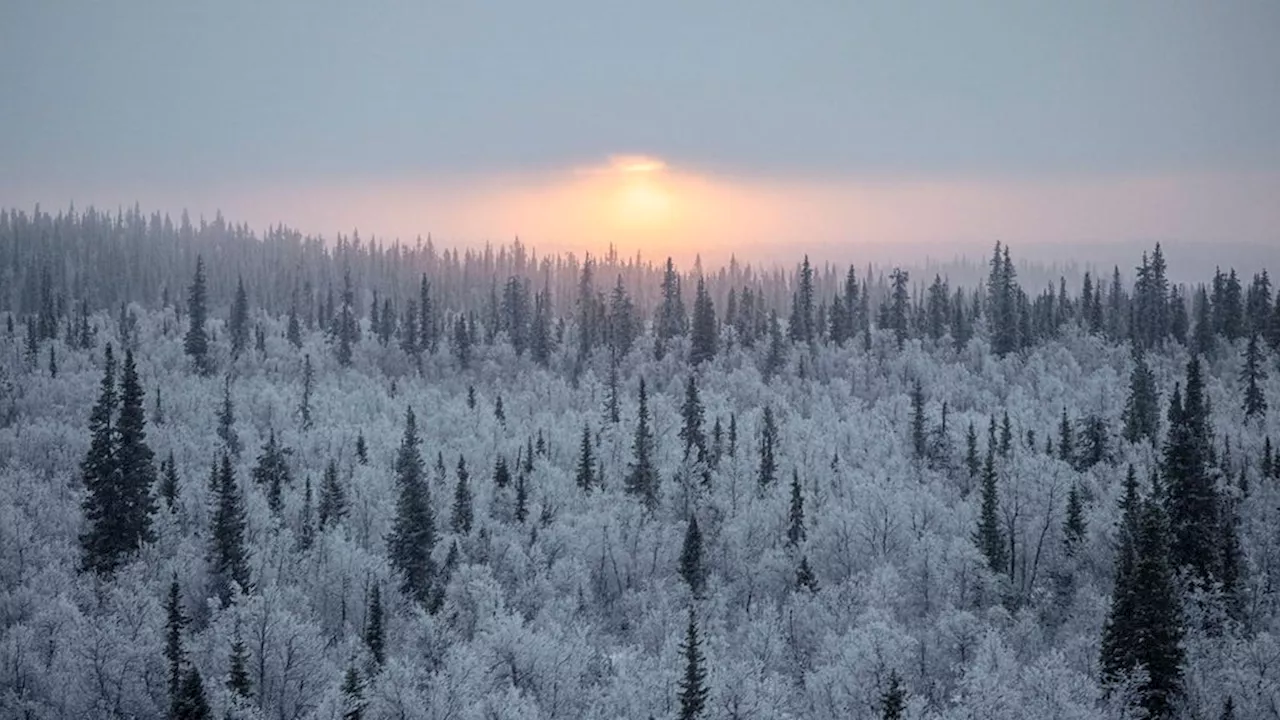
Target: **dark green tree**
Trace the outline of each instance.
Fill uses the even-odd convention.
[[[925,411],[925,399],[920,379],[914,379],[910,396],[912,409],[911,424],[911,437],[913,456],[916,460],[923,461],[926,457],[928,452]]]
[[[314,384],[314,375],[309,353],[304,357],[303,380],[303,392],[299,410],[303,430],[309,430],[312,426],[312,419],[310,401]]]
[[[695,720],[703,715],[709,696],[709,690],[707,686],[707,676],[694,611],[690,609],[685,641],[681,648],[685,661],[685,672],[679,684],[679,720]]]
[[[191,357],[194,367],[198,374],[206,376],[212,373],[213,367],[209,354],[208,339],[205,328],[207,317],[207,292],[204,265],[202,257],[198,255],[195,273],[188,295],[188,317],[189,327],[184,339],[184,349],[186,354]]]
[[[346,512],[346,493],[340,481],[336,460],[330,459],[323,476],[318,505],[318,529],[322,532],[328,527],[338,525],[345,516]]]
[[[230,651],[228,676],[226,687],[233,699],[237,701],[249,701],[252,697],[252,684],[249,672],[250,659],[247,647],[240,632],[239,623],[237,622],[233,635]]]
[[[460,455],[457,467],[457,482],[455,486],[451,520],[451,528],[455,533],[468,534],[471,530],[473,522],[473,505],[472,494],[469,484],[469,473],[466,467],[465,459]]]
[[[245,543],[246,516],[242,498],[232,470],[230,456],[224,452],[212,481],[215,494],[211,521],[209,553],[208,557],[213,586],[218,597],[224,606],[228,604],[237,584],[244,592],[250,589],[248,558]]]
[[[1124,436],[1127,441],[1135,443],[1145,440],[1152,441],[1156,439],[1159,428],[1159,395],[1156,388],[1154,375],[1147,364],[1145,354],[1136,342],[1133,346],[1133,367],[1130,374],[1129,393],[1123,415],[1124,423]]]
[[[383,608],[381,598],[380,586],[375,583],[371,589],[367,613],[366,625],[363,639],[376,667],[381,667],[385,661],[385,638],[383,622]]]
[[[704,429],[704,408],[699,395],[695,376],[691,373],[686,382],[684,402],[681,409],[682,421],[682,426],[679,432],[679,437],[682,442],[684,450],[684,461],[689,461],[691,457],[700,463],[706,461],[706,439]]]
[[[1006,548],[999,520],[999,503],[994,451],[989,447],[983,470],[981,492],[981,504],[979,522],[974,538],[975,543],[986,558],[991,569],[996,572],[1007,572]]]
[[[300,549],[305,551],[312,546],[314,538],[314,529],[312,521],[312,513],[313,497],[310,476],[305,479],[303,508],[300,514],[298,542]]]
[[[906,692],[899,675],[896,670],[892,670],[890,674],[887,688],[880,698],[881,716],[882,720],[901,720],[906,710]]]
[[[637,425],[633,443],[633,460],[629,466],[625,484],[626,492],[637,497],[651,510],[657,507],[658,474],[652,458],[655,448],[655,441],[650,425],[646,385],[644,379],[640,379]]]
[[[1082,498],[1078,485],[1073,484],[1068,495],[1066,514],[1063,527],[1063,546],[1064,554],[1068,557],[1074,557],[1083,543],[1086,528]]]
[[[184,675],[177,701],[173,703],[172,712],[173,720],[209,720],[212,715],[204,692],[203,682],[198,671],[195,667],[189,667]]]
[[[717,353],[718,339],[717,321],[713,302],[706,288],[704,279],[700,276],[698,280],[694,306],[689,360],[691,365],[696,366],[713,359]]]
[[[227,453],[234,457],[238,458],[241,451],[241,443],[234,427],[235,421],[234,407],[231,392],[231,376],[227,375],[224,384],[224,397],[218,417],[217,435],[222,442]]]
[[[1075,446],[1074,429],[1068,417],[1065,405],[1062,410],[1059,429],[1058,455],[1060,460],[1069,464],[1074,464],[1075,460]]]
[[[807,590],[808,592],[815,593],[819,591],[819,584],[806,556],[802,556],[796,575],[796,585],[797,589]]]
[[[580,447],[579,458],[576,471],[576,483],[579,488],[587,491],[591,490],[595,483],[594,472],[594,461],[592,451],[591,433],[589,425],[584,425]]]
[[[702,538],[696,517],[691,517],[687,525],[679,561],[679,572],[695,598],[701,598],[705,589],[706,575],[702,557]]]
[[[788,519],[787,541],[789,546],[796,547],[806,539],[806,534],[803,494],[797,470],[793,469],[793,475],[791,485],[791,495]]]
[[[777,473],[776,448],[778,430],[775,421],[772,407],[766,406],[763,412],[763,416],[760,449],[760,460],[757,475],[758,484],[762,493],[775,482]]]
[[[1184,397],[1176,387],[1169,408],[1169,429],[1165,443],[1162,473],[1166,486],[1170,533],[1171,558],[1176,569],[1190,569],[1195,579],[1207,585],[1217,577],[1218,562],[1216,554],[1218,494],[1208,466],[1212,433],[1208,426],[1207,409],[1203,394],[1203,382],[1200,360],[1194,356],[1187,365]]]
[[[502,489],[508,487],[511,481],[511,474],[507,463],[504,457],[499,456],[495,464],[494,477],[494,483],[497,488]]]
[[[182,671],[186,661],[186,654],[183,644],[183,633],[190,620],[183,611],[180,587],[175,574],[170,584],[168,595],[165,603],[166,619],[166,639],[164,655],[169,667],[168,683],[171,707],[176,709],[180,694],[183,675]]]
[[[272,430],[257,459],[257,463],[252,471],[252,477],[257,484],[264,489],[270,509],[277,515],[282,511],[283,505],[282,493],[283,487],[291,484],[291,477],[287,459],[289,451],[278,443],[274,430]]]
[[[798,272],[796,282],[796,291],[793,297],[791,318],[788,323],[788,339],[795,343],[811,343],[816,339],[815,334],[813,272],[807,254]]]
[[[231,341],[231,351],[233,360],[239,357],[247,346],[249,335],[249,312],[248,301],[242,277],[238,277],[236,292],[231,309],[228,327]]]
[[[297,308],[296,295],[294,300],[291,304],[288,316],[287,324],[286,337],[289,343],[297,349],[301,349],[302,345],[302,337]]]
[[[340,366],[349,367],[352,362],[353,348],[359,341],[359,326],[354,305],[354,292],[349,268],[345,268],[343,278],[342,304],[337,321],[336,335],[337,343],[336,357]]]
[[[676,271],[672,260],[669,256],[665,266],[661,288],[661,299],[654,325],[655,355],[660,358],[665,354],[667,346],[672,339],[686,334],[688,327],[688,320],[681,295],[681,283],[679,275]]]
[[[436,569],[431,555],[436,539],[435,524],[424,473],[423,462],[418,450],[419,442],[414,414],[411,408],[407,410],[405,430],[395,463],[398,494],[393,529],[387,539],[390,564],[401,577],[401,587],[407,596],[424,605],[430,605]]]
[[[770,381],[784,369],[787,357],[785,344],[776,312],[771,310],[768,319],[769,343],[762,373],[766,382]]]
[[[161,464],[161,476],[158,493],[159,497],[164,500],[166,507],[170,510],[174,510],[179,494],[179,480],[172,450]]]
[[[365,706],[364,693],[364,686],[357,669],[353,666],[349,666],[345,674],[342,687],[343,699],[343,720],[361,720]]]
[[[1241,380],[1245,386],[1243,406],[1246,418],[1265,417],[1268,407],[1267,400],[1262,385],[1267,376],[1265,368],[1265,358],[1259,343],[1259,334],[1252,334],[1250,338],[1244,354],[1244,366],[1241,372]]]

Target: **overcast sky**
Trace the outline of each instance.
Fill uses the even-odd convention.
[[[1069,217],[1089,214],[1094,198],[1048,220],[1041,237],[1017,207],[1007,230],[1032,241],[1176,239],[1280,242],[1280,110],[1280,2],[770,2],[215,2],[43,2],[11,0],[0,5],[0,191],[13,203],[124,202],[239,205],[222,209],[263,223],[272,212],[305,215],[321,188],[328,203],[349,187],[365,194],[392,187],[464,188],[499,177],[560,172],[628,152],[660,157],[675,169],[795,194],[795,188],[912,187],[981,187],[995,195],[956,217],[958,238],[1001,232],[1001,192],[1039,188],[1047,205],[1057,187],[1106,197],[1112,188],[1155,182],[1177,187],[1135,218],[1090,218],[1074,231]],[[430,209],[447,198],[423,191],[424,213],[387,222],[396,211],[379,206],[379,217],[278,217],[328,232],[360,224],[404,234],[409,222],[433,225]],[[492,227],[450,218],[440,211],[444,232],[502,237],[521,230],[522,218],[496,214]],[[1193,211],[1179,207],[1193,191],[1201,197]],[[938,227],[911,237],[943,240]],[[963,218],[979,216],[986,222],[965,228]]]

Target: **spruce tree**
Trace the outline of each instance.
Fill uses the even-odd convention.
[[[626,491],[640,499],[649,510],[657,507],[658,474],[652,458],[655,447],[654,439],[650,424],[646,385],[641,377],[639,391],[637,426],[633,443],[633,460],[629,466],[625,484]]]
[[[1068,417],[1065,405],[1062,410],[1059,429],[1059,436],[1058,455],[1059,459],[1068,464],[1074,464],[1075,456],[1075,439],[1072,425]]]
[[[1242,619],[1244,609],[1242,593],[1244,580],[1241,576],[1243,568],[1243,551],[1240,544],[1238,514],[1230,501],[1224,501],[1220,513],[1218,550],[1220,565],[1218,573],[1220,581],[1220,592],[1229,617],[1238,621]]]
[[[660,359],[665,354],[668,343],[676,337],[685,335],[688,328],[688,321],[681,296],[680,279],[672,260],[669,256],[665,266],[661,288],[661,299],[654,325],[655,355]]]
[[[796,574],[796,585],[797,589],[807,590],[808,592],[815,593],[819,591],[819,584],[806,556],[802,556]]]
[[[1223,704],[1222,710],[1219,716],[1219,720],[1235,720],[1234,700],[1232,696],[1228,695],[1224,701]]]
[[[978,455],[977,433],[974,423],[970,421],[966,435],[966,453],[965,464],[968,475],[970,481],[977,479],[981,470],[981,462]],[[966,493],[968,490],[969,485],[966,485]]]
[[[682,426],[679,432],[679,437],[683,444],[684,454],[684,459],[687,463],[692,456],[697,462],[704,462],[706,453],[706,439],[703,427],[704,423],[704,409],[700,399],[695,376],[691,374],[687,379],[685,391],[685,398],[681,409],[682,421]]]
[[[923,461],[926,457],[928,449],[927,443],[924,393],[919,379],[914,379],[910,396],[912,409],[911,424],[911,437],[913,456],[916,460]]]
[[[171,450],[166,459],[161,464],[161,476],[158,493],[159,497],[165,502],[165,506],[171,511],[175,509],[179,493],[179,478],[177,473],[173,454]]]
[[[766,382],[770,382],[775,376],[783,370],[786,362],[786,349],[778,318],[776,312],[771,310],[768,321],[769,343],[762,373]]]
[[[1251,335],[1244,354],[1244,367],[1241,373],[1241,380],[1245,386],[1243,406],[1246,418],[1265,417],[1268,407],[1262,384],[1266,380],[1265,359],[1259,343],[1259,337],[1256,333]]]
[[[685,672],[679,684],[679,720],[695,720],[703,715],[708,700],[707,675],[694,612],[690,608],[685,641],[681,648],[685,661]]]
[[[1063,544],[1064,554],[1068,557],[1074,557],[1078,550],[1082,546],[1086,529],[1082,500],[1078,484],[1073,484],[1068,495],[1066,514],[1063,527]]]
[[[1145,355],[1138,344],[1133,344],[1133,367],[1130,374],[1129,393],[1124,411],[1124,436],[1127,441],[1134,443],[1144,440],[1153,441],[1157,438],[1159,419],[1159,397],[1155,384],[1155,378],[1146,361]]]
[[[189,667],[185,673],[178,696],[177,701],[173,703],[172,714],[173,720],[210,720],[211,712],[204,691],[203,683],[198,670],[194,667]]]
[[[701,598],[705,589],[706,575],[702,558],[702,536],[695,516],[690,518],[686,529],[679,561],[679,572],[695,598]]]
[[[1181,645],[1183,629],[1174,572],[1170,566],[1164,514],[1158,503],[1148,500],[1142,503],[1137,535],[1132,541],[1132,550],[1123,547],[1117,564],[1115,589],[1103,636],[1101,661],[1104,683],[1111,685],[1121,681],[1130,673],[1140,668],[1146,671],[1146,679],[1138,686],[1140,704],[1152,718],[1170,717],[1180,691],[1184,652]]]
[[[507,463],[504,457],[499,456],[495,464],[494,475],[493,479],[495,487],[502,489],[508,487],[511,481],[511,474]]]
[[[301,349],[302,343],[301,329],[298,316],[296,297],[290,307],[287,323],[286,337],[289,343],[297,349]]]
[[[355,450],[357,461],[362,465],[368,465],[368,452],[367,443],[362,431],[360,431],[357,436]]]
[[[313,498],[310,477],[308,476],[305,481],[303,506],[299,521],[299,548],[304,551],[311,548],[314,538],[314,528],[312,522],[312,510]]]
[[[376,582],[371,589],[368,607],[366,625],[363,638],[375,666],[379,668],[385,663],[385,639],[383,621],[383,610],[380,587]]]
[[[303,390],[301,402],[299,408],[299,413],[301,418],[303,431],[308,430],[312,428],[312,421],[310,401],[314,383],[314,375],[309,354],[304,357],[303,380]]]
[[[166,620],[166,638],[164,655],[169,668],[168,677],[171,707],[176,709],[180,693],[183,676],[182,672],[186,659],[186,654],[183,644],[183,633],[190,620],[183,611],[180,587],[175,574],[171,582],[165,604]]]
[[[718,336],[714,304],[706,288],[704,279],[700,276],[698,280],[694,306],[689,362],[695,367],[714,358],[717,352]]]
[[[354,304],[354,291],[352,285],[350,269],[346,267],[343,278],[342,303],[339,315],[337,319],[337,344],[336,357],[340,366],[348,367],[352,364],[353,348],[359,341],[359,327]]]
[[[241,445],[238,435],[234,429],[235,419],[234,407],[231,392],[231,376],[227,375],[224,384],[224,395],[222,405],[218,417],[217,434],[224,446],[226,452],[232,456],[238,458],[241,451]]]
[[[528,512],[528,488],[527,484],[528,472],[522,472],[518,474],[516,482],[515,515],[517,522],[524,524],[527,518]]]
[[[327,527],[335,526],[341,522],[346,513],[346,493],[340,481],[336,460],[330,459],[323,476],[318,505],[318,528],[322,533]]]
[[[342,687],[343,699],[343,720],[362,720],[365,705],[364,694],[364,686],[357,669],[353,666],[349,666],[345,674]]]
[[[242,277],[238,277],[237,288],[231,310],[229,321],[229,332],[231,341],[232,359],[237,359],[247,346],[249,331],[249,312],[247,296]]]
[[[195,273],[188,295],[188,317],[189,327],[184,339],[184,349],[186,354],[191,357],[194,367],[198,374],[206,376],[212,373],[213,367],[209,354],[208,339],[205,328],[207,317],[207,293],[204,266],[202,257],[198,255]]]
[[[797,470],[793,469],[787,536],[788,545],[794,547],[806,540],[806,535],[803,494]]]
[[[430,605],[436,571],[431,555],[435,541],[435,526],[421,457],[418,450],[419,442],[414,414],[411,408],[406,413],[405,430],[395,463],[398,496],[392,530],[387,539],[390,564],[400,576],[402,589],[409,598],[424,605]]]
[[[578,487],[583,490],[590,491],[595,483],[593,475],[594,469],[594,462],[592,454],[591,432],[589,425],[584,425],[575,479]]]
[[[999,522],[999,503],[994,450],[989,448],[984,466],[981,490],[981,503],[979,523],[974,539],[976,545],[987,559],[989,567],[996,572],[1007,572],[1004,540]]]
[[[1169,409],[1169,429],[1164,449],[1162,472],[1166,485],[1172,559],[1175,568],[1190,570],[1198,581],[1208,584],[1216,578],[1218,563],[1215,555],[1218,500],[1217,492],[1209,467],[1209,454],[1212,434],[1209,428],[1199,359],[1193,356],[1187,366],[1185,397],[1176,388]]]
[[[213,586],[218,597],[224,606],[228,604],[237,584],[243,592],[250,589],[248,560],[244,537],[246,526],[246,516],[242,497],[234,476],[229,455],[223,453],[213,481],[215,493],[210,532],[209,562]]]
[[[233,699],[239,701],[246,701],[252,699],[252,685],[248,670],[249,666],[249,653],[240,631],[238,620],[233,635],[229,658],[229,667],[226,687]]]
[[[618,364],[616,353],[611,353],[610,360],[606,401],[605,409],[608,422],[616,425],[620,420],[620,398]]]
[[[291,480],[287,457],[289,451],[280,446],[272,429],[267,442],[263,447],[257,459],[257,463],[252,471],[252,478],[265,491],[269,508],[277,515],[282,511],[283,505],[282,492],[284,486],[291,484]]]
[[[889,677],[888,686],[880,700],[881,716],[882,720],[901,720],[906,710],[906,692],[902,685],[901,679],[896,670],[892,670]]]
[[[757,477],[759,488],[762,493],[776,481],[777,465],[775,455],[778,431],[775,422],[771,406],[766,406],[763,413],[763,418],[760,449],[760,459]]]
[[[451,528],[455,533],[464,534],[470,533],[473,522],[473,508],[472,495],[469,483],[469,475],[464,458],[460,455],[457,467],[457,482],[455,486],[451,520]]]

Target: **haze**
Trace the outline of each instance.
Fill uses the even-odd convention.
[[[17,2],[0,10],[0,193],[6,205],[140,204],[147,209],[226,215],[258,227],[281,221],[311,232],[434,238],[450,246],[521,238],[542,249],[601,249],[611,243],[625,253],[777,258],[798,248],[845,259],[870,252],[972,253],[1003,239],[1031,256],[1069,257],[1084,245],[1132,248],[1161,240],[1179,252],[1229,247],[1274,258],[1280,242],[1280,49],[1280,6],[1272,2],[984,4],[848,3],[549,3],[387,4],[375,11],[339,3],[192,5],[152,2],[82,4]],[[620,157],[652,165],[629,170]]]

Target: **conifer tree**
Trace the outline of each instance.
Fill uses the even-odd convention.
[[[996,572],[1007,572],[1004,540],[999,522],[999,503],[994,451],[989,447],[984,467],[981,494],[981,505],[979,523],[974,539],[979,549],[987,559],[989,567]]]
[[[239,701],[246,701],[252,699],[252,684],[249,674],[249,653],[240,631],[238,620],[234,630],[230,651],[228,676],[226,687],[233,699]]]
[[[902,685],[901,678],[896,670],[892,670],[889,677],[888,686],[880,700],[881,716],[882,720],[901,720],[906,710],[906,692]]]
[[[794,547],[806,540],[806,535],[803,494],[797,470],[793,469],[790,505],[788,517],[788,528],[787,535],[788,545]]]
[[[704,409],[700,399],[695,376],[690,374],[686,383],[685,398],[681,409],[682,423],[679,435],[684,447],[684,459],[687,463],[691,456],[700,462],[705,461],[706,447],[706,439],[703,427],[704,421]]]
[[[292,482],[287,460],[288,450],[280,446],[272,429],[267,442],[263,447],[257,459],[257,463],[252,471],[252,477],[259,486],[264,488],[269,508],[278,515],[283,507],[282,488]]]
[[[297,349],[301,349],[302,343],[301,329],[298,316],[296,298],[296,296],[290,307],[287,322],[286,338],[291,345]]]
[[[185,673],[177,700],[173,705],[171,712],[174,720],[210,720],[211,712],[204,691],[203,682],[199,673],[195,667],[189,667]]]
[[[511,481],[511,475],[505,457],[499,456],[495,464],[494,477],[494,484],[497,488],[502,489],[508,487]]]
[[[247,346],[249,331],[249,311],[247,298],[242,277],[238,277],[236,293],[232,305],[229,321],[229,332],[231,341],[232,359],[237,359]]]
[[[579,460],[577,466],[575,479],[578,487],[583,490],[591,490],[596,481],[593,476],[594,468],[590,428],[588,425],[584,425],[580,447]]]
[[[361,720],[365,706],[364,693],[364,686],[357,669],[353,666],[349,666],[345,674],[342,687],[343,699],[343,720]]]
[[[1086,529],[1082,499],[1078,485],[1073,484],[1068,495],[1066,514],[1063,527],[1063,544],[1064,554],[1068,557],[1074,557],[1078,549],[1082,546]]]
[[[1154,375],[1147,364],[1144,352],[1136,343],[1133,347],[1133,367],[1130,374],[1130,388],[1124,412],[1124,436],[1127,441],[1134,443],[1144,440],[1154,441],[1158,433],[1159,411],[1159,396],[1156,389]]]
[[[695,515],[688,522],[680,556],[679,572],[695,598],[701,598],[705,588],[706,576],[702,558],[702,537]]]
[[[224,395],[222,405],[218,417],[218,423],[217,434],[224,446],[226,452],[232,456],[238,458],[241,451],[241,445],[238,435],[234,429],[235,415],[231,392],[231,376],[227,375],[224,384]]]
[[[192,358],[193,366],[198,374],[206,376],[212,373],[213,367],[209,356],[208,339],[205,328],[207,317],[207,294],[204,265],[202,257],[198,255],[194,278],[188,294],[188,308],[189,328],[184,339],[184,349],[186,354]]]
[[[224,451],[213,482],[215,493],[210,532],[209,563],[215,592],[225,607],[234,593],[233,587],[237,584],[243,592],[250,589],[248,560],[244,537],[246,522],[243,501],[233,473],[230,458]]]
[[[620,396],[617,354],[611,351],[610,360],[607,391],[605,409],[608,422],[616,425],[620,420]]]
[[[183,644],[183,633],[190,620],[183,611],[180,587],[175,574],[171,582],[165,604],[166,618],[166,638],[164,655],[168,665],[169,696],[172,708],[176,709],[180,693],[183,676],[182,670],[186,661],[186,654]]]
[[[383,622],[383,610],[380,587],[376,582],[371,589],[368,607],[366,625],[363,638],[374,664],[378,669],[385,663],[385,638]]]
[[[977,433],[974,423],[970,421],[966,434],[966,457],[965,461],[966,467],[970,481],[977,479],[981,469],[981,462],[978,455]],[[966,484],[966,493],[969,486]]]
[[[465,458],[460,456],[457,467],[457,482],[455,488],[451,520],[451,528],[455,533],[467,534],[471,531],[473,520],[472,494],[469,484],[469,474],[466,467]]]
[[[158,492],[159,497],[164,500],[166,508],[173,510],[176,504],[179,492],[179,480],[172,451],[170,451],[166,459],[161,464],[161,477]]]
[[[48,363],[48,367],[51,378],[56,379],[58,374],[58,369],[55,351],[55,346],[51,343],[49,346]]]
[[[341,484],[336,461],[331,458],[326,467],[322,481],[318,506],[318,528],[322,533],[327,527],[335,526],[341,522],[346,513],[346,496],[345,491]]]
[[[771,310],[768,321],[769,343],[762,373],[766,382],[770,381],[784,368],[786,361],[786,350],[778,318],[776,312]]]
[[[1075,439],[1072,425],[1067,414],[1065,405],[1062,410],[1059,431],[1058,455],[1060,460],[1069,464],[1073,464],[1075,459]]]
[[[650,424],[646,385],[641,377],[639,391],[637,427],[633,443],[633,460],[628,469],[625,486],[628,493],[637,497],[651,510],[657,507],[658,474],[653,462],[654,439]]]
[[[359,342],[359,328],[354,305],[354,292],[349,268],[345,268],[343,278],[342,303],[337,320],[336,338],[338,343],[336,353],[336,357],[340,366],[349,367],[352,362],[353,346]]]
[[[685,641],[681,648],[685,661],[685,672],[679,684],[679,720],[695,720],[703,715],[709,696],[709,690],[706,685],[707,679],[694,611],[690,609]]]
[[[314,383],[314,375],[309,354],[304,357],[303,382],[303,392],[299,410],[301,418],[303,430],[309,430],[312,426],[312,421],[310,401]]]
[[[796,575],[796,585],[797,589],[807,590],[808,592],[815,593],[819,591],[819,584],[806,556],[802,556]]]
[[[661,288],[661,300],[654,326],[655,354],[658,359],[665,355],[667,344],[676,337],[682,336],[687,332],[688,322],[681,295],[680,278],[674,267],[673,260],[669,256],[665,266]]]
[[[528,472],[522,472],[518,474],[516,482],[516,500],[515,515],[517,522],[524,524],[527,518],[528,512],[528,489],[527,484]]]
[[[1252,334],[1250,338],[1244,354],[1244,367],[1241,373],[1241,380],[1245,386],[1243,406],[1246,418],[1265,417],[1268,407],[1262,384],[1266,380],[1265,359],[1259,343],[1259,338],[1258,334]]]
[[[912,407],[911,430],[912,449],[914,458],[921,461],[925,459],[928,450],[927,443],[924,394],[921,383],[917,377],[913,382],[910,398]]]
[[[300,517],[299,538],[299,548],[304,551],[311,548],[314,538],[314,529],[312,523],[312,508],[313,500],[311,483],[309,475],[305,481],[303,506]]]
[[[714,304],[706,288],[704,279],[700,276],[698,280],[694,306],[689,362],[695,367],[714,358],[717,352],[718,334]]]
[[[1239,517],[1231,501],[1225,501],[1220,511],[1218,554],[1221,565],[1218,572],[1220,583],[1220,592],[1229,617],[1237,621],[1242,618],[1243,610],[1242,585],[1244,580],[1241,576],[1243,567],[1243,554],[1239,537]]]
[[[1183,628],[1174,573],[1168,562],[1169,552],[1163,512],[1157,502],[1147,500],[1142,503],[1137,534],[1132,540],[1132,550],[1123,547],[1117,562],[1116,581],[1103,638],[1101,663],[1104,683],[1111,685],[1121,681],[1138,667],[1146,671],[1146,679],[1138,686],[1139,702],[1151,718],[1170,717],[1181,689],[1182,664],[1184,652],[1181,646]]]
[[[771,406],[766,406],[763,413],[763,417],[760,450],[760,460],[757,475],[758,484],[762,493],[773,484],[776,478],[777,466],[775,454],[777,438],[777,430]]]
[[[418,450],[419,442],[414,414],[411,408],[406,413],[405,430],[395,463],[398,496],[392,532],[387,538],[390,564],[400,576],[402,590],[412,599],[426,606],[431,602],[434,578],[436,573],[431,555],[435,542],[435,526],[421,457]]]
[[[1176,387],[1169,409],[1169,429],[1164,449],[1162,471],[1166,485],[1171,555],[1175,569],[1190,569],[1197,580],[1207,584],[1217,577],[1216,538],[1218,499],[1217,491],[1210,473],[1208,456],[1212,435],[1208,425],[1200,361],[1194,356],[1188,363],[1184,397]]]

